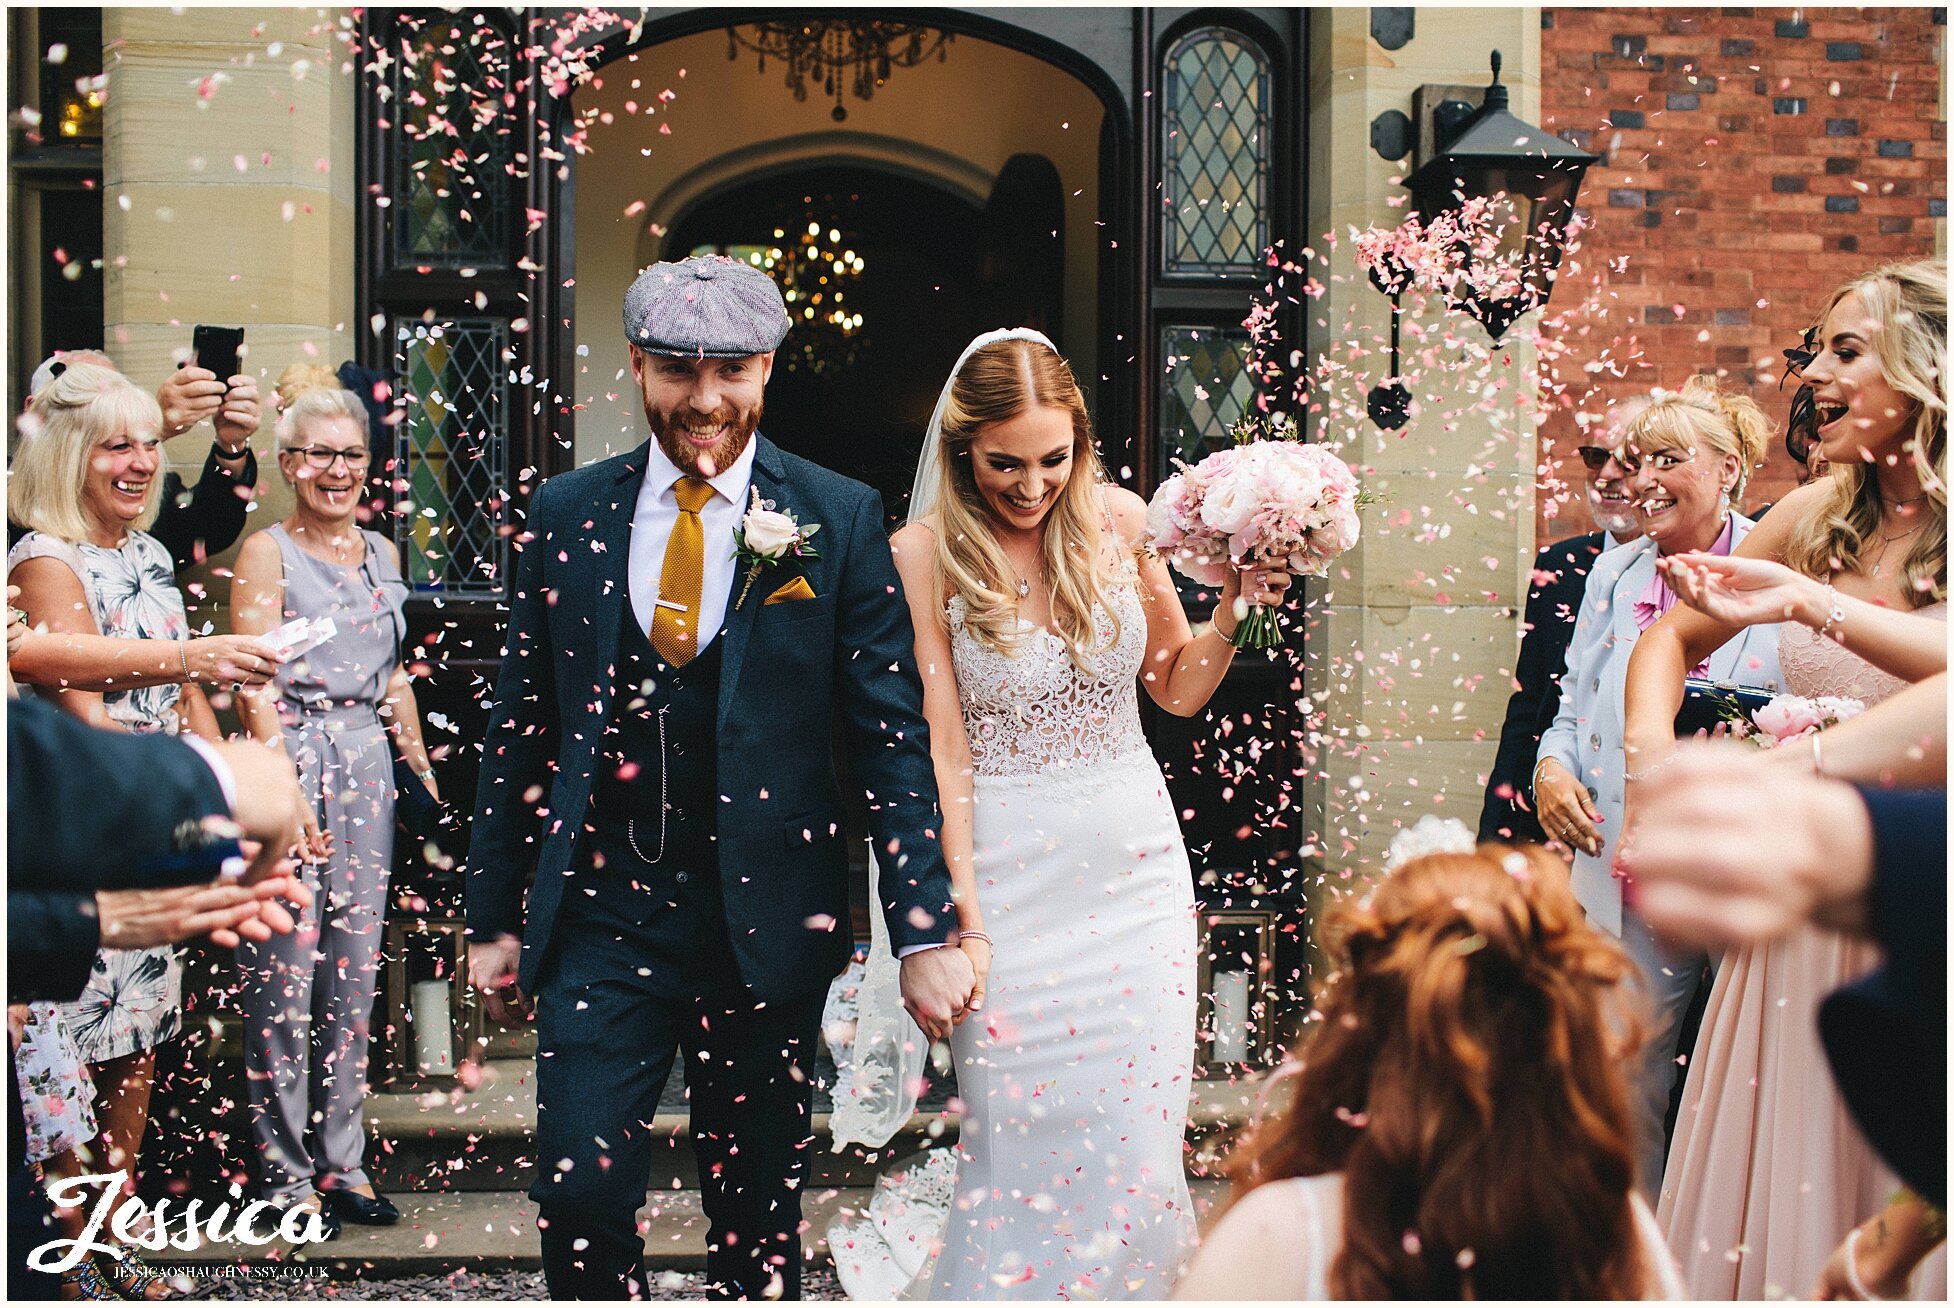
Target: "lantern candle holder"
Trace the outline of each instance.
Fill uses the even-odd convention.
[[[1272,1065],[1275,1046],[1273,1035],[1274,1012],[1270,984],[1274,968],[1272,949],[1276,914],[1268,910],[1201,910],[1201,946],[1198,957],[1199,999],[1197,1014],[1197,1076],[1218,1077]]]
[[[482,1034],[482,1012],[466,984],[466,927],[461,919],[411,917],[390,921],[387,927],[381,1025],[385,1026],[387,1053],[382,1090],[404,1093],[456,1083],[461,1065]]]

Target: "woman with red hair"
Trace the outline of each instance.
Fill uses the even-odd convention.
[[[1427,853],[1386,876],[1365,899],[1332,910],[1324,939],[1336,969],[1298,1053],[1293,1101],[1285,1114],[1253,1131],[1232,1163],[1239,1194],[1174,1292],[1181,1299],[1682,1298],[1682,1287],[1648,1206],[1635,1191],[1633,1134],[1621,1067],[1635,1034],[1621,987],[1631,965],[1616,944],[1586,924],[1561,863],[1537,849],[1484,844],[1469,852]]]

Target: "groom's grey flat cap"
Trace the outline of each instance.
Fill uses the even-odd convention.
[[[696,358],[740,358],[774,351],[791,325],[782,294],[772,278],[758,268],[727,256],[707,255],[654,264],[637,278],[624,296],[622,317],[627,340],[649,353]]]

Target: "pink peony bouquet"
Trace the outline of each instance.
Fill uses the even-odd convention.
[[[1228,567],[1282,562],[1296,575],[1325,576],[1330,562],[1354,546],[1359,539],[1359,509],[1376,499],[1362,488],[1348,465],[1324,448],[1299,442],[1293,418],[1248,418],[1236,428],[1237,445],[1213,453],[1191,468],[1183,464],[1158,487],[1148,507],[1149,543],[1181,573],[1203,586],[1221,587]],[[1277,611],[1257,604],[1238,622],[1233,641],[1238,648],[1267,649],[1282,643],[1282,623]]]
[[[1765,749],[1778,747],[1849,720],[1864,711],[1866,705],[1856,698],[1828,696],[1812,698],[1788,694],[1775,695],[1748,720],[1733,720],[1733,734]]]

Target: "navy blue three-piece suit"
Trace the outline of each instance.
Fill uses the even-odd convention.
[[[756,434],[752,486],[805,525],[819,523],[819,558],[773,564],[736,606],[747,569],[736,567],[723,628],[681,669],[664,665],[632,613],[627,571],[633,513],[646,472],[648,446],[550,479],[534,493],[514,586],[507,643],[488,731],[469,864],[467,919],[471,937],[522,936],[519,985],[538,1002],[538,1200],[549,1289],[557,1297],[623,1297],[642,1276],[643,1245],[632,1216],[645,1199],[657,1100],[677,1052],[683,1052],[708,1235],[708,1274],[723,1293],[759,1297],[776,1274],[788,1298],[799,1294],[799,1190],[808,1141],[814,1043],[825,992],[852,952],[844,811],[833,751],[837,722],[853,776],[868,793],[870,826],[882,875],[877,894],[895,948],[943,941],[955,922],[937,838],[938,806],[908,612],[872,489],[788,454]],[[765,598],[802,576],[814,597],[767,605]]]

